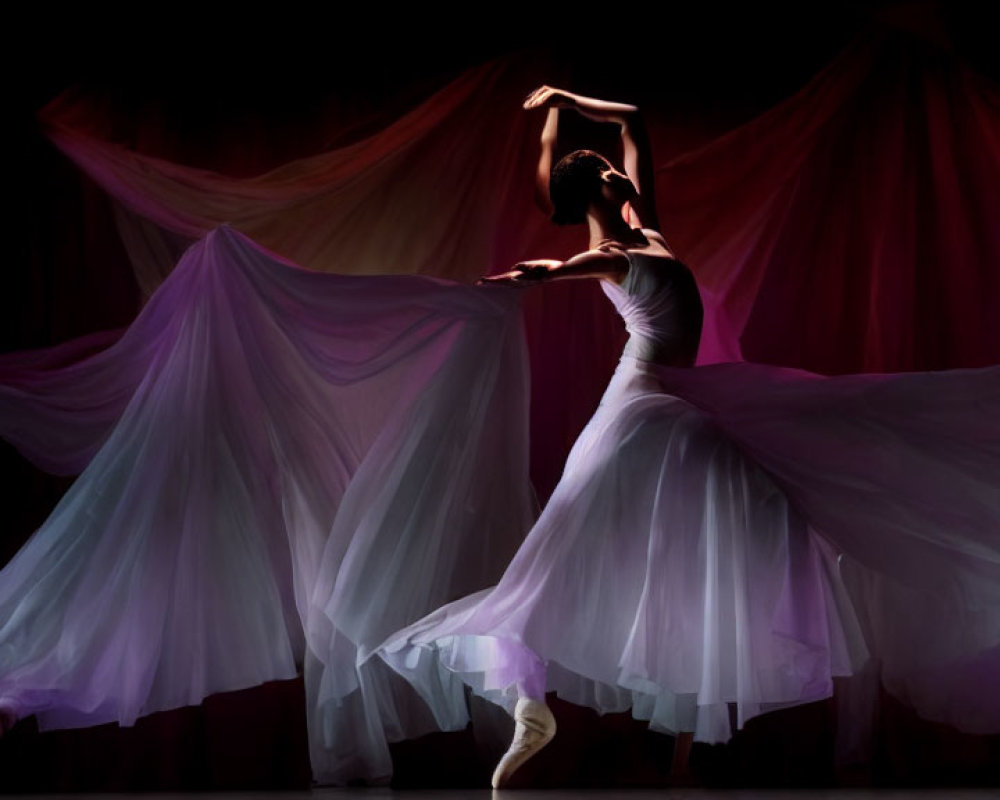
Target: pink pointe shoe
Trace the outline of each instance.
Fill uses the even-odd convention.
[[[552,740],[556,732],[556,724],[554,716],[544,702],[528,698],[522,698],[517,701],[514,716],[516,725],[513,739],[509,748],[499,762],[492,776],[492,786],[496,789],[502,788],[519,768]]]

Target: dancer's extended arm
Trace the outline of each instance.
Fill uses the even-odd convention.
[[[627,256],[619,249],[596,249],[580,253],[565,261],[550,259],[537,259],[518,263],[508,272],[482,278],[479,283],[493,283],[509,285],[526,285],[557,280],[577,278],[596,278],[610,280],[619,284],[627,272],[629,264]]]
[[[550,113],[545,127],[560,108],[571,108],[590,119],[600,122],[614,123],[620,125],[623,148],[624,171],[633,183],[639,196],[632,205],[632,210],[639,219],[641,227],[660,231],[655,199],[655,175],[649,138],[639,109],[635,105],[600,100],[575,94],[549,86],[542,86],[529,95],[524,104],[525,109],[548,107]],[[553,123],[552,142],[555,138],[555,123]],[[551,169],[551,143],[548,154]],[[543,164],[539,163],[539,182]],[[545,147],[543,134],[543,156]],[[546,194],[547,198],[547,178],[546,174]]]

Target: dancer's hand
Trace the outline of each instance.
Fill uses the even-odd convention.
[[[635,122],[638,115],[638,107],[629,104],[607,101],[581,95],[546,85],[542,85],[527,96],[522,107],[527,110],[538,108],[569,108],[596,122],[616,123],[622,125],[624,129],[627,124]]]
[[[528,110],[539,108],[566,108],[576,106],[576,95],[544,84],[529,94],[523,104],[523,109]]]
[[[477,285],[491,284],[510,285],[525,285],[539,282],[545,279],[551,272],[559,267],[562,262],[551,259],[536,259],[517,263],[512,270],[500,274],[482,277],[477,281]]]

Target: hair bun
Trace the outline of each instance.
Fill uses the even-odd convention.
[[[588,206],[599,197],[602,185],[602,173],[611,167],[610,163],[601,155],[591,150],[577,150],[564,157],[552,168],[549,184],[549,194],[554,209],[551,219],[555,224],[566,225],[585,223]]]

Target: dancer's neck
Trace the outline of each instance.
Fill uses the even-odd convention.
[[[611,210],[601,206],[592,206],[587,215],[590,249],[596,249],[603,241],[612,240],[627,244],[631,242],[637,242],[637,231],[629,226],[617,209]]]

